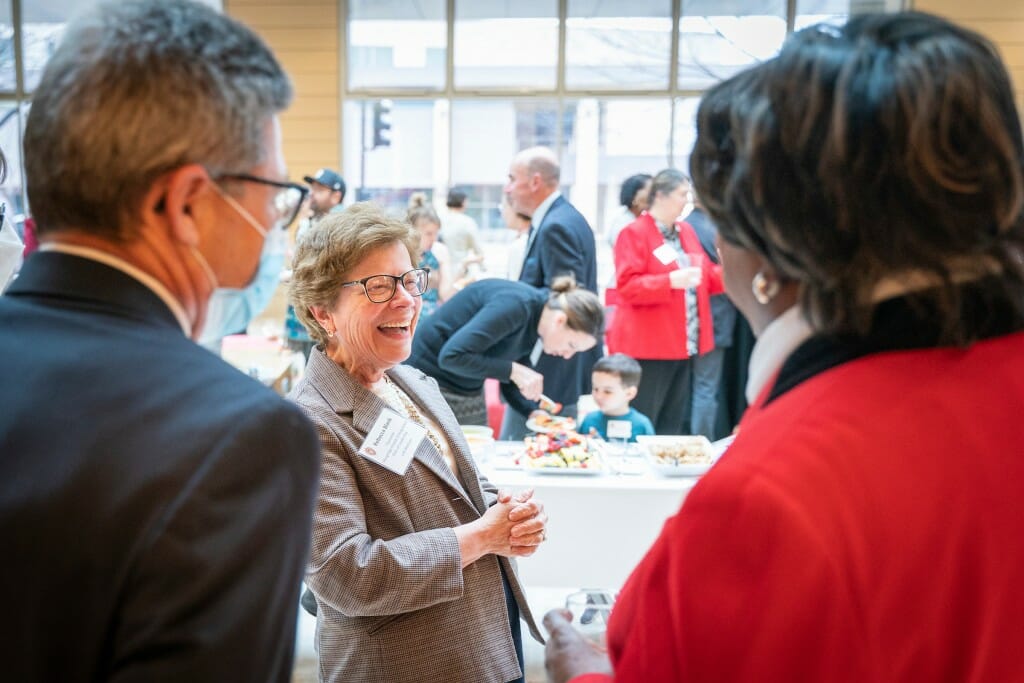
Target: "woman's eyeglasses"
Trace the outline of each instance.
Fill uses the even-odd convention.
[[[427,288],[429,276],[429,268],[416,268],[397,276],[386,274],[369,276],[360,280],[342,283],[341,287],[361,285],[367,298],[374,303],[386,303],[393,298],[397,290],[397,286],[399,282],[411,296],[416,297],[423,295]]]

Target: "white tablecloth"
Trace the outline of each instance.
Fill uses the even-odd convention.
[[[527,586],[548,586],[602,588],[617,592],[658,535],[666,519],[678,510],[686,494],[698,480],[693,477],[664,478],[641,467],[642,474],[606,474],[599,476],[556,475],[497,468],[495,464],[510,465],[500,456],[522,444],[498,443],[499,457],[486,460],[481,465],[484,474],[499,487],[514,490],[535,488],[535,497],[543,502],[549,515],[548,539],[534,555],[519,561],[519,575]]]

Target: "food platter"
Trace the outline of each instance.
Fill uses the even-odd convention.
[[[572,431],[561,431],[552,433],[544,433],[524,439],[525,449],[517,460],[521,467],[527,472],[541,474],[589,476],[604,474],[606,468],[598,450],[594,447],[589,438]]]
[[[645,455],[652,470],[663,476],[669,477],[690,476],[701,476],[709,470],[716,460],[716,454],[707,438],[703,436],[654,436],[644,435],[637,437],[637,441],[646,451]]]

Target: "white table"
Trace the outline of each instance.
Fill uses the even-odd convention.
[[[523,448],[521,442],[499,442],[496,446],[497,456],[484,461],[480,469],[497,487],[515,490],[533,488],[537,499],[542,501],[549,516],[548,539],[534,555],[519,561],[519,575],[527,586],[545,586],[602,588],[617,592],[658,535],[666,519],[677,512],[686,494],[698,480],[693,477],[663,478],[647,470],[640,474],[606,474],[599,476],[557,475],[496,468],[498,464],[508,466],[507,455],[511,450]]]

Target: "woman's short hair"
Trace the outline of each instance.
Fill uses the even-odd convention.
[[[569,329],[590,335],[599,341],[603,335],[604,311],[601,302],[597,295],[590,291],[579,287],[572,275],[558,276],[553,280],[550,288],[551,292],[546,305],[549,309],[561,311],[566,314],[566,324]]]
[[[427,195],[423,192],[414,192],[410,197],[408,204],[407,220],[409,224],[415,227],[418,221],[423,220],[436,225],[440,225],[440,219],[438,213],[429,202]]]
[[[993,46],[981,36],[932,15],[909,13],[855,16],[844,27],[816,26],[793,35],[776,57],[713,88],[705,95],[698,112],[698,139],[691,157],[691,173],[701,198],[725,240],[759,253],[784,276],[800,282],[802,309],[818,331],[866,335],[874,309],[873,295],[880,280],[913,277],[934,285],[913,293],[915,300],[946,322],[942,342],[969,343],[972,332],[964,328],[957,280],[995,273],[1001,296],[1019,312],[1024,304],[1021,254],[1024,244],[1022,159],[1024,148],[1010,80]]]
[[[293,271],[288,300],[313,340],[325,347],[329,337],[310,312],[311,306],[332,307],[338,299],[342,283],[350,279],[350,273],[374,251],[400,243],[408,250],[412,264],[418,262],[419,236],[406,222],[389,216],[378,206],[369,202],[361,202],[353,205],[341,212],[329,213],[303,233],[298,240],[292,265]]]
[[[675,169],[670,168],[661,171],[653,177],[650,193],[650,199],[652,202],[656,195],[666,196],[677,189],[680,185],[689,184],[689,179],[682,172]]]
[[[263,160],[265,127],[293,98],[290,82],[271,51],[257,35],[226,15],[195,2],[168,0],[160,2],[112,2],[73,21],[49,62],[34,95],[24,137],[27,190],[39,234],[74,227],[117,242],[132,239],[143,197],[157,177],[187,164],[201,164],[212,177],[227,173],[243,173]]]
[[[634,174],[622,182],[619,199],[621,205],[628,208],[632,206],[637,194],[642,190],[646,183],[653,178],[650,174]]]

